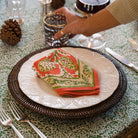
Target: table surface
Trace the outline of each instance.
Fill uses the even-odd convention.
[[[127,67],[119,63],[123,69],[127,77],[128,83],[127,89],[125,94],[120,102],[106,112],[92,118],[81,119],[73,120],[63,120],[52,118],[33,112],[26,108],[21,105],[20,106],[25,112],[29,117],[32,123],[36,125],[48,138],[74,138],[81,137],[85,138],[90,137],[95,137],[99,138],[101,137],[105,138],[109,137],[113,137],[119,134],[128,128],[133,122],[136,126],[138,115],[138,74],[134,71]],[[11,46],[5,45],[0,39],[0,100],[0,104],[11,117],[13,119],[13,123],[23,135],[27,138],[39,137],[32,129],[27,123],[20,123],[15,120],[10,111],[8,105],[10,100],[14,100],[10,93],[8,89],[7,83],[7,79],[10,72],[15,64],[21,59],[25,56],[32,52],[42,48],[46,47],[44,37],[44,31],[42,23],[41,6],[39,2],[34,0],[26,1],[25,18],[24,22],[21,26],[23,35],[21,41],[15,46]],[[136,65],[138,65],[138,53],[134,51],[128,41],[129,38],[134,38],[138,43],[138,23],[136,21],[126,25],[122,25],[106,31],[100,33],[105,37],[106,43],[106,47],[110,47],[115,51],[126,57]],[[6,138],[17,137],[13,130],[9,127],[7,127],[0,125],[0,137]],[[5,20],[7,20],[5,2],[0,0],[0,26],[3,25]],[[75,0],[66,1],[66,6],[72,9],[75,2]],[[70,45],[77,45],[77,36],[70,41]]]

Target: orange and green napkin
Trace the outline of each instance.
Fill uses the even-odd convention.
[[[85,96],[94,95],[98,95],[100,91],[99,81],[98,76],[98,72],[94,69],[87,65],[82,61],[77,58],[76,58],[69,53],[60,48],[58,48],[47,56],[44,57],[34,62],[33,66],[33,70],[36,72],[37,76],[38,77],[42,79],[52,87],[59,95],[64,96],[66,95],[74,97]]]

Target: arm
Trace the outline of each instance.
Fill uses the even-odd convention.
[[[113,0],[115,1],[111,3],[107,8],[108,11],[122,24],[126,24],[135,20],[138,20],[138,0]]]
[[[71,22],[67,22],[67,24],[65,28],[64,27],[62,31],[65,35],[66,34],[70,33],[75,35],[78,34],[83,34],[87,36],[89,36],[95,33],[108,29],[112,28],[121,24],[125,24],[138,19],[138,0],[116,0],[112,3],[106,8],[95,14],[91,17],[86,19],[82,18],[78,18],[76,15],[77,18],[71,18],[74,19],[69,21]],[[56,34],[55,35],[54,39],[58,39],[63,36],[62,35],[60,31]],[[65,14],[66,17],[69,18],[68,16],[69,16],[73,17],[71,11],[70,14]],[[75,19],[77,20],[74,20]]]
[[[90,17],[86,19],[86,22],[87,26],[85,31],[86,31],[84,35],[88,35],[89,36],[95,33],[109,29],[117,26],[121,24],[112,16],[112,15],[106,8],[102,10]]]
[[[87,36],[89,36],[95,33],[108,29],[112,28],[120,24],[112,15],[107,9],[104,9],[99,12],[88,18],[84,18],[78,17],[77,20],[73,20],[72,22],[67,23],[67,24],[62,30],[64,34],[66,34],[70,33],[75,35],[78,34],[83,34]],[[62,35],[60,31],[59,32],[55,34],[54,38],[57,39],[58,39],[63,36]]]

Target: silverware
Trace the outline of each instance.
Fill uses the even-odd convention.
[[[13,115],[17,121],[21,122],[25,122],[29,123],[29,124],[41,138],[47,138],[37,127],[30,122],[28,117],[15,103],[11,101],[10,104],[10,106],[9,107]]]
[[[1,107],[0,112],[0,121],[4,126],[8,126],[12,127],[15,132],[18,136],[20,138],[24,138],[22,135],[15,127],[12,123],[12,122],[11,118],[7,115],[3,109]]]
[[[105,48],[106,51],[112,56],[122,63],[129,67],[133,69],[137,72],[138,72],[138,67],[133,64],[126,59],[125,57],[121,56],[120,55],[113,51],[109,48]]]
[[[131,38],[130,37],[129,41],[134,50],[138,52],[138,43],[135,42],[137,41],[135,41]]]

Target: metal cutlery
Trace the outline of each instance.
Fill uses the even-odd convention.
[[[15,127],[12,123],[12,122],[11,118],[7,115],[3,109],[1,107],[0,112],[0,121],[4,126],[8,126],[12,127],[15,132],[18,136],[20,138],[24,138],[22,135]]]
[[[138,43],[135,42],[137,41],[135,41],[131,38],[130,37],[129,41],[134,50],[138,52]]]
[[[30,122],[28,117],[15,103],[11,101],[10,104],[10,106],[9,107],[12,113],[16,120],[21,122],[25,122],[29,123],[29,124],[41,138],[47,138],[37,127]]]
[[[122,63],[129,67],[133,69],[137,72],[138,72],[138,67],[133,64],[130,62],[124,57],[118,54],[109,48],[108,47],[104,49],[112,56]]]

